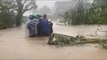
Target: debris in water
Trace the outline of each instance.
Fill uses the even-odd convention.
[[[60,46],[69,45],[73,45],[77,44],[90,43],[98,43],[100,41],[97,39],[87,39],[86,37],[81,35],[77,35],[76,37],[66,35],[55,33],[53,33],[50,37],[48,43],[50,45],[62,45]]]

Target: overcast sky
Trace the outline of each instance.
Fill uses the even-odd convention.
[[[56,1],[37,1],[38,8],[40,8],[45,5],[47,5],[47,6],[52,8],[54,5]]]
[[[53,7],[56,1],[70,1],[68,0],[37,0],[37,4],[40,9],[42,6],[47,5],[49,7]]]
[[[56,1],[70,1],[68,0],[36,0],[36,4],[38,5],[38,8],[40,8],[44,6],[45,5],[51,8],[53,8]],[[31,13],[30,12],[27,12],[23,15],[27,15]]]
[[[45,5],[51,8],[55,6],[54,5],[56,1],[55,0],[51,1],[47,0],[37,0],[36,3],[38,6],[38,8],[40,8],[44,6]],[[25,13],[24,16],[28,16],[32,13],[29,11]]]
[[[60,1],[69,1],[67,0],[36,0],[36,4],[38,5],[38,8],[40,8],[44,6],[45,5],[51,8],[53,8],[55,3],[55,2]],[[24,16],[29,16],[27,15],[31,14],[29,11],[25,13]]]

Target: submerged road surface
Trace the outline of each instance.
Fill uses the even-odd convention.
[[[56,60],[61,59],[102,59],[100,60],[105,59],[107,59],[107,50],[105,49],[104,49],[98,45],[96,44],[90,44],[79,46],[73,46],[61,47],[51,46],[47,45],[48,37],[44,37],[30,38],[26,37],[25,33],[25,29],[22,27],[20,28],[15,28],[3,30],[0,31],[0,59],[30,59],[28,60],[33,59],[49,59],[47,60],[56,59],[54,60],[58,59]],[[72,27],[68,27],[58,26],[54,26],[54,31],[58,33],[58,32],[61,33],[61,32],[64,33],[70,33],[71,31],[71,34],[75,32],[75,33],[79,32],[80,33],[86,32],[87,31],[88,29],[86,29],[88,28],[89,28],[89,30],[89,31],[94,30],[94,27],[90,27],[84,28],[84,29],[82,28],[85,26],[76,27],[78,28]],[[84,30],[82,30],[80,29],[82,29]]]

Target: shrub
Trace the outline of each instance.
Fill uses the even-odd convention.
[[[3,23],[0,22],[0,29],[6,29],[7,27],[7,25]]]

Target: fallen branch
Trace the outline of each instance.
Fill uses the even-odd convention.
[[[88,39],[85,37],[81,35],[78,35],[75,37],[67,35],[60,34],[56,33],[53,33],[49,38],[48,44],[51,45],[72,45],[79,44],[92,43],[99,43],[100,40],[98,39]],[[102,39],[101,41],[105,41],[103,42],[107,41],[107,40]]]

